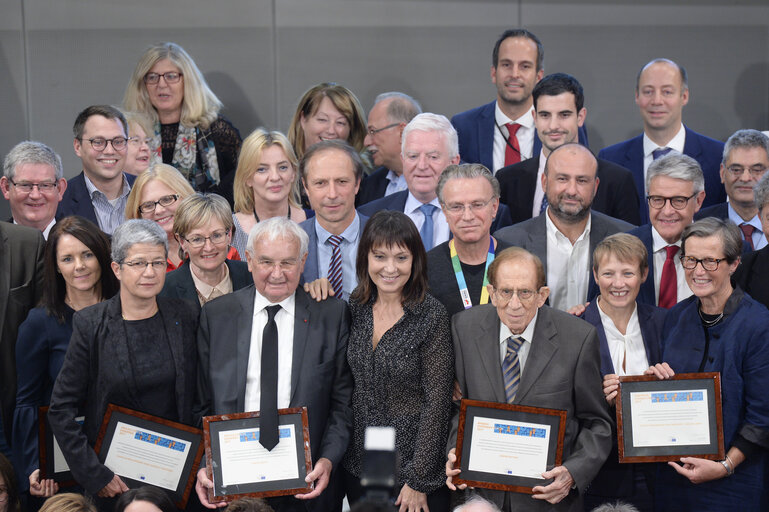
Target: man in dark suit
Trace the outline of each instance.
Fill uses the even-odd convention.
[[[754,199],[754,189],[758,181],[769,167],[769,137],[757,130],[745,129],[736,131],[728,140],[725,145],[723,162],[720,167],[720,178],[725,188],[729,201],[701,209],[695,216],[695,220],[711,216],[732,221],[740,228],[745,247],[749,251],[761,249],[767,245],[767,240],[758,215],[758,208]]]
[[[367,135],[364,142],[372,157],[374,163],[378,168],[363,179],[358,193],[356,197],[356,205],[362,205],[390,194],[406,189],[406,185],[401,158],[401,135],[406,125],[417,115],[422,112],[419,104],[412,97],[400,92],[388,92],[378,95],[368,117]]]
[[[306,284],[321,278],[327,278],[337,298],[347,299],[357,285],[356,264],[358,245],[367,217],[358,214],[355,209],[355,195],[359,187],[363,170],[363,164],[357,151],[344,141],[328,140],[313,145],[303,156],[299,166],[303,184],[311,206],[317,215],[299,224],[309,237],[308,255],[302,276]]]
[[[649,223],[649,211],[645,199],[648,194],[645,177],[651,162],[671,151],[689,155],[699,163],[705,177],[706,207],[726,201],[726,192],[720,182],[719,171],[723,150],[723,143],[699,134],[685,127],[682,122],[682,111],[689,98],[687,75],[683,67],[668,59],[655,59],[644,66],[638,74],[635,93],[636,102],[639,107],[644,127],[644,134],[600,150],[598,157],[611,161],[628,169],[633,173],[641,205],[641,223]]]
[[[78,114],[73,127],[75,153],[81,159],[83,170],[80,174],[69,180],[63,199],[59,204],[56,216],[57,220],[70,215],[80,215],[92,221],[109,235],[125,220],[125,210],[126,200],[135,177],[124,173],[123,168],[125,162],[127,143],[127,125],[124,115],[117,109],[108,105],[96,105],[88,107]]]
[[[684,271],[680,261],[681,236],[685,227],[692,223],[694,216],[700,209],[705,198],[705,187],[703,174],[697,161],[687,155],[672,153],[654,161],[649,167],[646,179],[647,199],[651,222],[629,231],[643,242],[648,252],[649,276],[641,286],[637,302],[669,308],[692,294],[684,277]]]
[[[15,354],[17,335],[19,326],[25,319],[30,309],[36,305],[42,293],[43,277],[43,254],[45,242],[40,231],[35,229],[4,222],[0,222],[0,405],[0,452],[10,457],[10,443],[11,425],[16,396],[16,373]]]
[[[533,89],[534,115],[537,134],[542,143],[541,152],[526,160],[499,170],[496,175],[501,187],[501,201],[510,208],[513,223],[517,223],[539,215],[547,205],[542,203],[545,197],[540,184],[545,165],[545,160],[554,149],[566,143],[577,142],[579,128],[583,126],[587,114],[582,85],[572,76],[561,72],[546,76]],[[640,224],[639,201],[632,174],[628,170],[608,161],[599,159],[597,174],[600,184],[592,205],[594,210],[636,225]]]
[[[199,395],[210,415],[259,410],[261,415],[260,443],[265,444],[270,431],[265,418],[275,417],[277,408],[306,406],[308,410],[310,443],[313,467],[305,481],[315,483],[315,489],[309,494],[271,499],[270,504],[277,511],[311,510],[320,512],[339,510],[342,503],[335,503],[335,492],[327,487],[334,468],[339,467],[350,437],[352,379],[346,360],[346,349],[349,325],[349,312],[344,302],[334,298],[321,302],[314,301],[298,286],[307,255],[308,235],[297,224],[281,216],[261,222],[250,232],[246,257],[255,284],[209,302],[201,310],[198,344],[200,362]],[[204,468],[198,472],[197,491],[202,503],[210,507],[205,493],[212,483]],[[277,442],[277,424],[272,431]]]
[[[595,328],[582,320],[544,305],[549,292],[545,282],[545,271],[539,258],[521,248],[513,247],[499,253],[489,268],[489,288],[492,304],[481,305],[459,313],[452,318],[452,337],[455,349],[455,367],[457,382],[463,398],[565,410],[567,415],[563,445],[563,463],[541,474],[543,478],[555,480],[547,485],[535,485],[532,496],[526,494],[478,489],[479,493],[506,512],[524,510],[549,510],[582,511],[582,495],[612,449],[610,418],[601,385],[599,342]],[[458,413],[454,418],[448,444],[450,451],[447,466],[448,483],[461,472],[454,468]]]
[[[464,161],[470,163],[481,163],[495,173],[501,168],[530,158],[539,154],[542,145],[536,133],[533,120],[532,91],[535,85],[544,75],[544,54],[542,43],[534,34],[524,29],[511,29],[504,32],[495,43],[492,55],[491,80],[497,88],[497,98],[492,102],[455,115],[451,120],[458,133],[460,153]],[[587,146],[588,142],[586,130],[579,127],[579,141]]]
[[[592,202],[600,182],[596,176],[598,163],[590,150],[579,144],[571,143],[562,145],[549,154],[541,182],[548,201],[548,207],[543,214],[518,224],[502,229],[494,234],[495,238],[510,245],[524,248],[538,256],[545,266],[548,285],[552,291],[550,295],[550,305],[557,309],[565,310],[593,298],[599,291],[590,276],[593,251],[596,245],[608,235],[632,229],[631,224],[591,210]]]

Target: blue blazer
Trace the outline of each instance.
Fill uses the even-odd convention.
[[[654,275],[654,260],[653,256],[651,224],[645,224],[627,232],[639,238],[644,245],[647,251],[647,257],[649,273],[645,282],[641,286],[636,302],[642,304],[656,306]]]
[[[699,220],[708,217],[715,217],[721,219],[729,219],[728,210],[728,203],[724,202],[704,208],[700,209],[694,216],[694,221]]]
[[[686,134],[685,138],[684,153],[698,161],[704,174],[706,195],[703,206],[710,206],[727,201],[726,191],[720,181],[719,171],[723,153],[724,143],[699,134],[685,127]],[[641,223],[649,223],[648,206],[645,196],[645,188],[643,166],[643,133],[641,135],[605,148],[599,152],[598,157],[607,160],[611,161],[628,169],[633,173],[637,190],[639,194],[641,212]]]
[[[481,163],[493,172],[493,145],[495,125],[495,110],[496,100],[489,103],[458,114],[452,117],[451,122],[458,134],[460,158],[465,162],[472,163]],[[587,132],[584,126],[581,126],[578,133],[579,142],[589,148]],[[532,156],[538,156],[542,146],[535,130]]]
[[[381,198],[364,205],[357,209],[360,214],[370,217],[380,210],[391,210],[404,212],[409,190],[404,190]],[[500,202],[497,214],[489,231],[492,233],[504,227],[512,225],[512,218],[509,208]]]
[[[302,276],[303,282],[309,283],[319,278],[320,274],[318,266],[318,239],[315,227],[316,218],[309,218],[298,225],[307,233],[309,238],[308,253]],[[360,224],[359,229],[362,234],[362,232],[369,217],[358,212],[358,217]]]
[[[67,188],[61,201],[58,206],[55,218],[58,221],[65,217],[72,215],[79,215],[99,225],[93,205],[84,180],[84,172],[82,172],[68,181]],[[124,173],[129,185],[133,185],[136,177],[130,174]]]
[[[363,178],[360,184],[358,193],[356,196],[356,206],[363,205],[380,198],[384,197],[389,181],[387,177],[389,170],[387,167],[382,166]]]

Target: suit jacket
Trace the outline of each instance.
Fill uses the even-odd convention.
[[[733,282],[741,288],[749,295],[758,302],[769,308],[769,244],[761,249],[742,256],[741,262],[733,276]]]
[[[4,222],[0,222],[0,409],[0,413],[7,442],[11,445],[12,420],[16,394],[16,377],[15,354],[18,328],[41,297],[43,282],[43,255],[45,243],[41,232],[35,229]]]
[[[525,221],[503,229],[494,233],[494,237],[512,246],[521,247],[538,256],[542,262],[547,276],[547,230],[545,213]],[[593,262],[592,257],[596,245],[606,237],[615,233],[628,231],[634,226],[624,221],[613,218],[595,211],[591,211],[591,229],[589,237],[589,269],[592,269]],[[591,301],[599,292],[598,287],[592,278],[589,279],[587,300]]]
[[[409,191],[405,190],[384,197],[364,205],[358,208],[359,213],[369,217],[373,216],[378,210],[391,210],[403,212],[408,196]],[[505,205],[500,203],[496,216],[489,231],[492,232],[512,224],[509,208]]]
[[[302,276],[304,282],[309,283],[319,278],[320,274],[318,266],[318,238],[315,228],[316,218],[313,217],[302,222],[300,225],[309,236],[308,254],[304,269]],[[360,224],[359,229],[361,234],[369,217],[358,213],[358,217]]]
[[[684,153],[698,161],[704,174],[706,195],[703,206],[709,206],[727,201],[726,192],[720,180],[719,172],[724,146],[721,142],[699,134],[685,127],[685,138]],[[645,185],[643,165],[644,158],[643,151],[643,133],[641,135],[605,148],[599,152],[598,157],[611,161],[630,170],[633,174],[640,201],[641,215],[641,223],[649,223],[648,206],[645,196]]]
[[[85,183],[84,172],[82,172],[68,181],[67,188],[61,201],[58,206],[55,219],[58,221],[65,217],[72,215],[79,215],[99,225],[93,205]],[[129,185],[133,185],[136,177],[130,174],[124,173]]]
[[[108,404],[113,403],[135,409],[141,405],[141,397],[137,390],[136,380],[142,377],[134,371],[129,347],[131,340],[127,338],[122,316],[120,295],[77,312],[73,320],[73,334],[60,372],[54,385],[48,416],[52,431],[58,441],[76,481],[94,495],[112,480],[114,473],[100,462],[93,448]],[[197,355],[195,348],[197,313],[183,301],[159,296],[156,303],[165,328],[165,335],[173,360],[162,363],[175,373],[175,388],[171,390],[175,395],[177,416],[168,419],[192,425],[199,421],[200,412],[194,409],[194,395],[196,387]],[[82,427],[74,421],[80,411],[86,416]]]
[[[481,163],[493,172],[493,151],[495,123],[495,112],[496,100],[489,103],[458,114],[452,117],[451,122],[458,134],[460,158],[465,162],[472,163]],[[579,128],[578,137],[579,142],[589,148],[587,131],[584,126]],[[532,155],[539,155],[542,146],[535,130]]]
[[[597,176],[599,180],[599,186],[592,205],[592,209],[634,225],[640,224],[640,220],[638,196],[631,173],[626,169],[605,160],[598,160]],[[513,225],[531,218],[535,191],[542,185],[537,178],[540,161],[540,154],[532,158],[499,170],[496,175],[501,187],[501,201],[510,208]]]
[[[387,177],[389,169],[383,166],[373,171],[372,173],[362,179],[355,203],[357,207],[380,198],[384,197],[389,181]]]
[[[311,452],[313,464],[321,457],[329,458],[336,470],[348,446],[352,427],[351,399],[353,382],[346,356],[350,316],[346,302],[332,297],[322,302],[315,302],[299,287],[295,293],[294,339],[291,372],[291,392],[290,407],[306,406],[308,410]],[[255,291],[253,285],[206,303],[201,310],[198,343],[200,366],[198,381],[199,396],[203,403],[202,408],[210,414],[224,414],[244,411],[247,369],[248,370]],[[330,504],[334,497],[325,492],[307,507],[320,511],[332,510]]]
[[[185,260],[178,268],[166,274],[164,286],[159,295],[161,296],[182,299],[195,306],[196,311],[200,309],[200,305],[195,284],[192,278],[191,270],[189,260]],[[234,292],[253,283],[253,279],[246,262],[226,259],[225,263],[229,269],[231,283]]]
[[[514,404],[566,410],[567,415],[563,448],[563,463],[573,478],[579,493],[583,493],[609,454],[611,439],[610,419],[601,384],[599,342],[595,328],[587,323],[566,313],[543,306],[539,310],[529,353],[523,370]],[[456,377],[463,397],[468,399],[506,403],[499,347],[499,334],[500,322],[496,309],[492,304],[475,306],[452,317],[452,339],[454,344]],[[556,505],[534,500],[528,494],[510,493],[514,510],[557,510],[582,511],[582,501],[577,492],[571,492],[563,501]],[[504,492],[480,489],[480,493],[501,507],[504,499]],[[458,417],[455,413],[448,447],[455,447]]]
[[[714,217],[725,220],[729,219],[728,207],[728,203],[724,202],[704,208],[700,209],[694,216],[694,221],[699,220],[708,217]]]

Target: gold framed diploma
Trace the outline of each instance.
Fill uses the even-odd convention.
[[[460,407],[456,453],[457,458],[456,465],[462,472],[452,480],[456,483],[476,487],[531,494],[534,486],[547,485],[553,480],[546,480],[540,475],[562,463],[563,443],[567,411],[462,399]]]
[[[725,456],[722,419],[720,372],[677,374],[671,379],[659,380],[655,375],[621,376],[616,402],[619,463],[678,461],[683,455],[721,461]]]
[[[278,444],[269,452],[259,442],[260,417],[258,412],[249,412],[203,417],[204,440],[208,475],[215,485],[209,492],[209,503],[229,502],[243,496],[268,497],[309,493],[313,489],[304,479],[311,471],[312,465],[310,448],[308,419],[306,406],[278,410]]]

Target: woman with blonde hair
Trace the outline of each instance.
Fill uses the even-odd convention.
[[[252,227],[261,220],[279,216],[284,216],[298,223],[304,221],[307,217],[299,202],[298,160],[289,141],[282,133],[275,131],[269,132],[262,128],[258,128],[245,139],[241,151],[234,182],[235,213],[231,216],[236,227],[232,245],[243,255],[246,248],[248,235]]]
[[[89,498],[81,494],[73,493],[63,493],[47,499],[39,512],[98,512],[97,508]]]
[[[133,112],[125,112],[125,117],[128,124],[128,141],[127,145],[124,172],[136,176],[147,170],[150,165],[150,158],[151,154],[150,147],[153,139],[148,135],[153,133],[152,124],[148,117],[144,114]]]
[[[171,41],[150,46],[140,58],[128,84],[123,103],[126,110],[148,114],[154,125],[151,135],[152,163],[162,162],[175,166],[196,191],[220,192],[231,199],[232,180],[241,143],[241,136],[237,129],[219,113],[223,105],[211,90],[194,61],[183,48]]]

